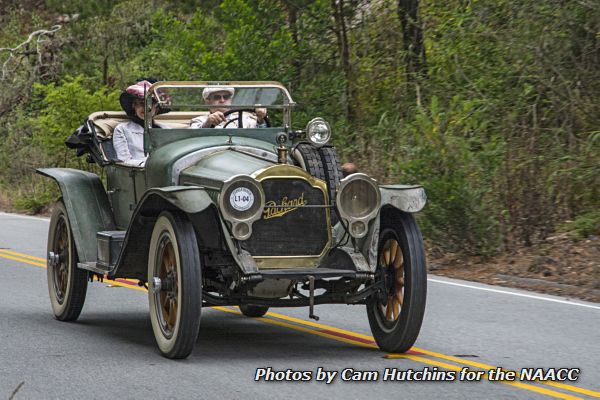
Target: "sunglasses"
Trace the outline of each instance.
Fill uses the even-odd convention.
[[[215,94],[211,95],[211,100],[213,101],[217,101],[226,100],[224,101],[231,99],[232,95],[229,93],[221,95],[222,94]]]

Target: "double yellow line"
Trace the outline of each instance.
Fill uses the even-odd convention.
[[[4,249],[0,249],[0,257],[12,260],[18,261],[32,265],[43,267],[46,268],[46,259],[41,258],[10,251]]]
[[[333,327],[272,312],[268,312],[265,317],[257,318],[261,322],[284,327],[364,347],[378,349],[373,337]],[[412,347],[406,354],[388,354],[383,357],[389,359],[407,359],[421,363],[460,372],[466,365],[487,371],[497,369],[496,366],[466,360],[416,347]],[[526,383],[507,381],[493,381],[561,399],[582,399],[579,397],[563,393]],[[570,385],[546,381],[539,381],[540,384],[551,386],[563,390],[593,397],[600,398],[600,393],[590,390]],[[224,307],[212,307],[216,309],[234,314],[243,315],[234,308]],[[451,364],[433,359],[426,356],[450,361],[459,365]],[[288,321],[293,323],[282,322],[278,320]],[[483,376],[488,379],[487,372]]]
[[[32,256],[3,249],[0,249],[0,257],[28,264],[45,268],[47,267],[47,260],[39,257]],[[120,286],[145,292],[147,291],[144,288],[137,286],[137,283],[131,283],[125,280],[116,280],[104,279],[104,282],[108,283],[112,286]]]
[[[378,349],[373,337],[306,320],[296,318],[272,312],[268,312],[264,317],[256,318],[260,322],[289,329],[375,350]],[[439,353],[424,349],[414,347],[405,354],[388,354],[383,357],[389,359],[408,359],[420,363],[460,372],[465,366],[473,367],[487,372],[483,376],[488,379],[487,371],[497,369],[497,367]],[[498,382],[518,388],[561,399],[582,399],[572,394],[577,394],[600,398],[600,392],[561,383],[549,381],[540,381],[536,383],[568,392],[566,393],[560,392],[537,385],[515,381],[498,381]],[[46,259],[6,250],[0,248],[0,257],[40,267],[46,267]],[[104,280],[112,286],[119,286],[146,292],[146,289],[139,287],[136,282],[121,279],[113,280]],[[237,308],[229,307],[212,307],[213,309],[241,316]]]

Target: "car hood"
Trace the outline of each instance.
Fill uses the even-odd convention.
[[[220,187],[223,181],[234,175],[243,174],[251,174],[260,169],[276,164],[277,160],[273,144],[271,143],[251,138],[213,136],[187,139],[168,144],[154,151],[149,157],[146,163],[146,178],[148,187],[160,187],[184,184],[190,184],[215,187]]]
[[[211,188],[220,189],[224,181],[236,175],[250,175],[257,171],[265,168],[274,165],[272,161],[249,154],[238,148],[233,147],[228,149],[224,149],[208,155],[197,162],[196,164],[185,169],[180,173],[179,180],[179,185],[196,185]]]

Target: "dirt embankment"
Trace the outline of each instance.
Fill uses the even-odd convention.
[[[491,259],[485,260],[473,257],[463,257],[451,254],[438,257],[429,257],[429,271],[434,274],[496,285],[514,287],[551,294],[582,299],[600,303],[600,237],[591,236],[584,240],[574,241],[564,234],[552,237],[547,238],[545,242],[529,247],[523,247],[511,253],[501,254]]]

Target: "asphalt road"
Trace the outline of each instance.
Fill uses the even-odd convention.
[[[171,361],[160,356],[155,345],[148,314],[147,295],[144,290],[125,282],[95,282],[89,286],[85,307],[77,323],[62,323],[53,318],[48,297],[44,256],[49,220],[0,213],[0,399],[80,399],[84,398],[171,399],[264,399],[268,398],[307,399],[433,399],[481,399],[596,398],[600,397],[600,304],[579,301],[431,276],[425,320],[417,343],[408,356],[389,355],[376,349],[372,342],[365,309],[361,306],[322,305],[315,308],[320,322],[309,321],[307,309],[274,309],[266,318],[252,319],[241,316],[235,308],[204,309],[198,341],[191,357],[182,361]],[[469,377],[497,367],[519,372],[523,368],[578,368],[580,372],[576,382],[555,382],[489,381],[483,373],[479,381],[459,381],[460,371],[468,367]],[[393,370],[422,372],[430,379],[428,372],[455,372],[456,379],[449,381],[384,381],[384,372]],[[285,377],[287,370],[304,372],[309,381],[254,381],[258,368],[271,368],[273,378]],[[315,380],[318,368],[337,373],[331,384]],[[348,370],[378,373],[356,375],[372,380],[346,381],[341,378],[353,376]]]

